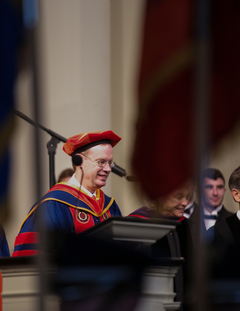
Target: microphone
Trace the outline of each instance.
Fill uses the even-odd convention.
[[[74,165],[79,166],[81,165],[83,160],[82,161],[82,156],[78,155],[73,155],[72,157],[72,161]]]
[[[116,164],[112,167],[112,172],[113,172],[121,177],[125,176],[123,177],[127,176],[127,174],[126,170],[122,168]]]

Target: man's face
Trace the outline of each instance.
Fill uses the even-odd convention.
[[[178,217],[176,218],[181,218],[183,215],[185,207],[187,206],[190,201],[191,196],[192,198],[193,189],[193,185],[191,184],[187,184],[187,185],[175,191],[171,194],[164,198],[160,204],[159,208],[159,212],[163,215],[167,217],[173,218]]]
[[[221,205],[223,200],[226,189],[224,183],[224,182],[220,177],[215,180],[209,178],[205,178],[203,182],[203,187],[202,191],[203,197],[203,203],[205,208],[212,209],[212,210],[216,208]]]
[[[82,166],[84,175],[83,174],[83,179],[82,183],[83,187],[84,187],[92,193],[96,190],[106,185],[106,182],[109,175],[111,171],[111,168],[108,163],[107,165],[103,167],[99,167],[95,160],[99,160],[108,162],[113,160],[113,154],[112,147],[109,143],[104,145],[98,145],[93,147],[86,152],[87,157],[83,156],[83,162]]]

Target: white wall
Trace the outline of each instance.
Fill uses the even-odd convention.
[[[117,0],[111,1],[112,15],[112,96],[112,127],[123,137],[122,148],[120,144],[116,148],[116,154],[115,158],[117,163],[125,168],[128,174],[131,175],[131,165],[130,165],[135,129],[135,125],[138,105],[137,102],[136,92],[137,76],[139,63],[139,59],[141,51],[141,36],[143,11],[145,2],[142,0],[135,0],[127,1]],[[113,195],[119,204],[124,215],[126,215],[143,205],[143,201],[136,187],[136,183],[130,182],[123,178],[119,180],[118,176],[112,176],[114,184],[113,190]]]

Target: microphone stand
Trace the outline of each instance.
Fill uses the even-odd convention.
[[[50,188],[56,183],[55,172],[55,157],[57,146],[57,145],[60,141],[56,138],[52,136],[52,137],[49,142],[48,140],[47,146],[49,158],[49,172],[50,184]]]
[[[55,174],[55,156],[58,142],[63,142],[64,144],[67,140],[66,138],[47,128],[32,120],[24,114],[22,112],[18,111],[15,108],[14,112],[15,114],[34,126],[39,128],[51,135],[51,139],[48,141],[47,146],[49,158],[49,174],[50,188],[56,183]],[[125,177],[128,181],[137,181],[137,178],[133,176],[128,176],[126,170],[115,164],[116,165],[112,167],[112,172],[116,174],[121,177]]]
[[[51,139],[48,141],[47,146],[49,158],[49,174],[50,188],[56,183],[55,174],[55,156],[58,142],[64,142],[64,144],[67,140],[66,138],[58,134],[51,130],[46,128],[38,123],[35,122],[28,117],[24,114],[14,109],[14,113],[29,123],[36,127],[38,127],[46,132],[51,135]]]

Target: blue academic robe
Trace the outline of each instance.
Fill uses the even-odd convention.
[[[57,232],[75,233],[78,234],[113,216],[122,216],[119,208],[114,199],[105,195],[103,191],[99,189],[97,190],[96,199],[89,197],[84,191],[73,185],[66,183],[58,183],[51,188],[44,196],[43,198],[32,207],[21,226],[15,241],[13,256],[25,256],[38,254],[38,225],[40,221],[44,229],[48,231]]]

